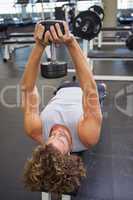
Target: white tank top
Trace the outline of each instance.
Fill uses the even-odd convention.
[[[72,140],[72,152],[77,152],[82,151],[87,149],[81,142],[78,135],[77,130],[77,126],[80,118],[83,114],[82,103],[82,91],[80,87],[67,87],[59,90],[55,96],[50,100],[48,104],[41,113],[41,117],[43,128],[43,134],[46,141],[48,140],[49,135],[51,127],[56,124],[59,124],[67,126],[71,132]]]

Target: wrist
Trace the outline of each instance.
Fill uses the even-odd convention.
[[[35,48],[37,48],[39,50],[44,50],[46,47],[47,46],[38,41],[36,41],[35,44]]]
[[[74,36],[71,41],[66,44],[66,46],[69,48],[67,49],[74,47],[77,42],[77,41]]]

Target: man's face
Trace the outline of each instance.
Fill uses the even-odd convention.
[[[56,127],[58,128],[54,128],[51,133],[51,135],[48,140],[47,143],[47,144],[51,144],[55,147],[63,154],[68,154],[66,153],[70,152],[70,145],[68,139],[68,134],[70,134],[65,128],[61,127]]]

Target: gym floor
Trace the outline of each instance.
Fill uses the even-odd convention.
[[[86,164],[87,170],[87,179],[83,180],[81,187],[76,197],[72,197],[73,200],[133,200],[133,133],[133,122],[132,124],[133,116],[133,82],[128,80],[128,76],[132,76],[133,72],[132,61],[95,61],[93,70],[95,75],[127,76],[127,80],[121,81],[103,81],[107,84],[108,90],[108,95],[104,103],[103,112],[103,124],[100,141],[93,149],[84,153],[83,158]],[[23,127],[23,116],[19,107],[11,108],[4,107],[2,100],[0,103],[1,138],[0,143],[0,178],[1,182],[0,187],[0,193],[1,199],[8,200],[6,199],[15,200],[26,200],[33,199],[31,200],[41,199],[41,194],[36,192],[33,193],[25,191],[23,187],[22,180],[23,167],[26,160],[31,154],[32,149],[36,146],[36,143],[31,140],[25,135]],[[31,49],[31,47],[17,49],[11,60],[7,63],[3,63],[2,56],[2,50],[1,48],[0,63],[0,92],[7,86],[13,86],[12,90],[7,90],[4,97],[8,104],[12,104],[17,101],[16,96],[16,89],[13,87],[18,85],[22,75],[24,67]],[[52,94],[55,86],[56,88],[62,79],[50,80],[43,79],[39,76],[38,85],[40,92],[43,85],[45,85],[44,92],[44,102],[41,102],[46,105]],[[69,62],[69,68],[71,65],[71,61],[65,49],[64,51],[58,49],[57,56],[59,60],[63,59]],[[65,79],[71,79],[73,74],[69,73]],[[119,94],[125,94],[122,96]]]

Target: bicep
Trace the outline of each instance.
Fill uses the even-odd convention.
[[[79,123],[79,128],[78,133],[79,131],[79,136],[81,140],[87,147],[95,145],[98,141],[100,134],[100,132],[102,124],[102,115],[99,100],[99,98],[96,90],[88,88],[87,90],[83,92],[82,102],[83,104],[83,115],[80,120]]]
[[[80,119],[78,129],[78,131],[80,139],[82,142],[86,147],[90,147],[96,145],[99,139],[101,130],[101,124],[103,123],[99,123],[96,119],[95,121],[93,118],[86,119],[82,118],[84,119]]]

